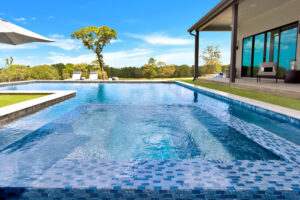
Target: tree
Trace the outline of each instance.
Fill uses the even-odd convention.
[[[58,80],[60,77],[57,70],[52,66],[50,65],[37,65],[39,66],[32,67],[31,70],[31,78],[35,79],[36,80]]]
[[[166,65],[159,68],[159,70],[158,75],[159,73],[159,77],[168,78],[169,78],[173,77],[176,69],[175,65]]]
[[[176,66],[175,77],[192,77],[192,68],[190,66],[186,65],[182,65],[180,66]]]
[[[61,80],[63,80],[63,71],[65,67],[66,66],[62,63],[60,63],[52,65],[58,72],[59,75]]]
[[[148,64],[149,64],[153,66],[155,65],[156,61],[152,56],[150,59],[149,57]]]
[[[13,64],[14,59],[13,58],[11,55],[9,59],[8,57],[5,61],[5,65],[7,68],[12,66]]]
[[[68,79],[72,77],[72,73],[76,70],[74,70],[74,65],[70,63],[67,63],[64,68],[63,71],[63,79]]]
[[[230,69],[230,64],[226,65],[224,65],[220,68],[222,68],[222,72],[224,73],[228,70]]]
[[[88,48],[86,49],[92,50],[96,55],[101,69],[102,75],[102,79],[104,80],[105,79],[104,70],[104,66],[103,66],[101,61],[103,57],[102,52],[103,48],[110,43],[111,39],[117,39],[116,31],[106,26],[97,27],[93,26],[89,26],[91,27],[84,27],[80,30],[75,31],[71,36],[72,38],[81,39],[83,43],[83,45]]]
[[[17,81],[28,80],[31,78],[31,72],[30,67],[21,65],[12,65],[11,67],[5,68],[0,71],[0,81],[3,82]]]
[[[205,73],[210,73],[221,72],[222,70],[221,68],[222,64],[220,60],[221,58],[221,53],[217,46],[207,46],[202,53],[202,55],[200,56],[204,61],[205,64],[204,65],[202,69],[202,72]]]
[[[151,57],[148,61],[148,63],[143,66],[142,69],[142,73],[143,77],[145,77],[149,79],[151,79],[157,76],[157,71],[156,73],[157,68],[158,68],[156,64],[156,60],[155,59]]]
[[[166,63],[161,61],[159,61],[158,63],[157,61],[157,66],[160,68],[166,66]]]
[[[151,79],[157,76],[157,73],[153,67],[154,66],[152,66],[149,64],[145,64],[142,69],[142,75],[147,78],[150,79]]]

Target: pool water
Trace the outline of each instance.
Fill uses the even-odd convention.
[[[141,84],[85,84],[63,83],[34,83],[1,88],[1,90],[77,90],[77,97],[48,108],[7,125],[0,129],[0,163],[4,163],[12,169],[17,168],[25,173],[33,173],[33,171],[43,171],[59,160],[64,159],[88,159],[125,160],[140,159],[144,160],[161,159],[175,160],[190,159],[213,160],[278,160],[278,156],[249,139],[232,126],[230,126],[230,121],[235,118],[245,121],[250,126],[254,125],[299,144],[300,140],[300,129],[290,124],[277,121],[264,116],[249,112],[239,107],[190,90],[176,84]]]

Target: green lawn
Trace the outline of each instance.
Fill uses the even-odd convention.
[[[143,81],[141,80],[150,81],[154,80],[157,81],[161,80],[164,81],[178,81],[179,79],[177,78],[156,78],[152,79],[142,78],[119,78],[119,80],[139,80]],[[190,77],[185,77],[187,78],[180,78],[181,81],[182,80],[191,80],[194,78]]]
[[[191,80],[180,80],[180,81],[204,87],[222,91],[233,94],[253,99],[273,104],[293,109],[298,110],[300,110],[300,99],[293,98],[287,97],[271,94],[259,92],[248,90],[233,88],[232,87],[215,84],[202,82],[198,81],[195,82]]]
[[[21,95],[17,94],[16,95],[14,94],[12,95],[0,94],[0,107],[8,106],[9,105],[14,104],[25,101],[41,97],[48,95],[46,94],[19,94]]]

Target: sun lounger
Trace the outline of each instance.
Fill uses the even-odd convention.
[[[81,72],[79,71],[74,71],[73,73],[72,80],[80,80],[81,78]]]
[[[98,72],[90,72],[89,80],[97,80],[98,78]]]

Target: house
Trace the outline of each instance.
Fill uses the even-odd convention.
[[[300,0],[223,0],[218,4],[190,28],[188,32],[195,36],[195,66],[198,66],[199,52],[199,32],[206,31],[231,31],[231,57],[230,82],[235,82],[235,77],[256,77],[260,63],[265,62],[276,62],[278,66],[278,73],[279,77],[283,77],[286,70],[289,70],[291,61],[295,60],[297,69],[300,70],[300,62],[296,61],[300,59],[299,30],[300,10]],[[198,67],[195,67],[195,78],[198,78]]]

